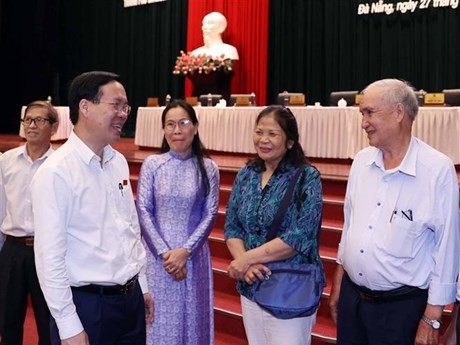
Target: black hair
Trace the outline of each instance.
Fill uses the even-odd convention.
[[[291,141],[293,143],[292,147],[288,149],[282,160],[285,162],[292,163],[296,167],[303,165],[308,163],[303,150],[299,142],[299,134],[297,122],[295,117],[289,108],[279,105],[272,105],[263,109],[259,114],[256,119],[255,125],[257,125],[262,118],[269,115],[272,115],[287,137],[287,142]],[[265,170],[265,162],[258,156],[249,162],[251,164],[258,170],[263,171]]]
[[[208,157],[207,151],[200,139],[198,131],[197,132],[193,139],[192,144],[192,154],[197,158],[199,170],[200,172],[205,190],[205,195],[208,195],[210,191],[210,187],[209,178],[206,171],[204,164],[204,157]],[[164,130],[166,116],[169,110],[175,108],[179,107],[185,110],[187,113],[194,126],[198,125],[198,120],[194,108],[182,99],[177,99],[172,101],[169,105],[167,105],[162,114],[161,120],[162,122],[162,127]],[[170,147],[165,137],[163,139],[160,151],[163,153],[170,151]]]
[[[116,81],[121,83],[119,75],[110,72],[102,71],[89,71],[91,72],[86,72],[79,75],[73,79],[69,87],[68,98],[70,119],[71,119],[73,125],[76,125],[79,119],[79,104],[82,99],[86,99],[91,101],[98,100],[101,95],[100,92],[101,87],[113,81]]]

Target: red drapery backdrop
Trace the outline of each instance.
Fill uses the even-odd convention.
[[[231,93],[255,93],[257,105],[265,105],[266,99],[267,66],[268,44],[268,18],[269,0],[189,0],[187,32],[187,51],[191,51],[196,48],[202,46],[203,42],[201,29],[203,16],[214,11],[220,12],[226,17],[228,24],[223,36],[223,41],[237,48],[240,60],[235,63],[235,72],[232,82]],[[185,96],[192,96],[192,82],[186,79]]]

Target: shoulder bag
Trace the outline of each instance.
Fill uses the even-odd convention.
[[[255,282],[256,286],[254,296],[254,300],[260,307],[269,312],[274,316],[281,319],[287,319],[310,316],[315,313],[319,305],[325,282],[323,270],[321,265],[303,263],[299,264],[284,262],[273,262],[265,264],[271,271],[271,275],[266,275],[264,280]],[[300,174],[302,169],[298,168],[291,181],[269,230],[266,239],[267,242],[275,238],[277,231],[291,198],[297,180]],[[319,229],[318,230],[318,241],[319,239]]]

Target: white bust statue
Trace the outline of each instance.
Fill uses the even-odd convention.
[[[220,57],[223,53],[225,58],[229,58],[233,60],[238,60],[239,58],[237,50],[234,46],[224,43],[221,37],[227,26],[227,21],[224,15],[219,12],[211,12],[204,17],[202,21],[202,25],[203,41],[204,45],[192,51],[192,55],[210,55],[213,57]]]

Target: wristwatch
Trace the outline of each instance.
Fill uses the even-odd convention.
[[[423,314],[422,319],[423,321],[430,325],[433,329],[438,330],[439,330],[441,326],[441,322],[437,320],[434,320],[430,319],[424,315]]]

